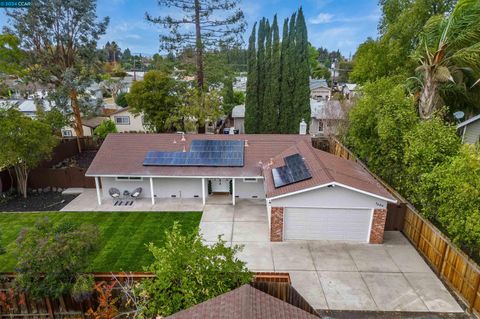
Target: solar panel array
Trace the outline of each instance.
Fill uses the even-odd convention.
[[[143,163],[144,166],[201,166],[224,167],[244,167],[244,141],[234,140],[230,141],[204,140],[192,140],[190,147],[190,152],[171,152],[149,151],[146,156]]]
[[[275,188],[283,187],[284,186],[298,182],[309,179],[312,177],[310,172],[303,159],[300,154],[295,154],[285,157],[284,160],[286,165],[276,168],[272,169],[272,174]]]

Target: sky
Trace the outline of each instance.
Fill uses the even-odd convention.
[[[322,46],[332,50],[340,50],[347,58],[355,53],[357,47],[368,37],[377,37],[377,25],[380,18],[380,9],[378,5],[378,0],[299,0],[295,1],[287,0],[241,0],[240,5],[245,15],[248,26],[244,39],[248,39],[253,23],[266,16],[271,21],[274,14],[278,15],[281,27],[284,18],[288,17],[302,5],[308,28],[309,41],[316,47]],[[110,16],[110,23],[107,32],[99,41],[100,47],[108,41],[116,41],[122,50],[128,47],[134,53],[153,54],[159,52],[159,35],[161,31],[160,26],[145,22],[145,11],[154,16],[165,14],[170,9],[162,8],[158,5],[156,0],[97,0],[97,17]],[[3,11],[0,14],[0,27],[8,23]]]

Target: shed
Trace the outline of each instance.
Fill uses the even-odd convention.
[[[478,115],[473,117],[457,125],[457,129],[462,138],[462,142],[468,144],[474,144],[480,141],[480,114]]]

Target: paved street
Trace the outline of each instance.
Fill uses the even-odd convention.
[[[240,200],[235,207],[228,205],[206,205],[200,226],[206,242],[213,241],[222,233],[225,240],[234,244],[242,244],[246,246],[238,257],[247,262],[251,271],[277,271],[290,273],[292,284],[315,309],[345,310],[420,312],[458,313],[463,311],[441,282],[403,235],[399,232],[386,232],[384,245],[357,244],[322,241],[306,241],[271,243],[268,237],[268,225],[266,209],[263,201],[244,201]]]

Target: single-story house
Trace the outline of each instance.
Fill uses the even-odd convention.
[[[144,115],[135,115],[129,111],[129,107],[125,107],[114,112],[110,113],[109,118],[114,121],[117,127],[118,132],[122,133],[127,132],[146,132],[148,131],[144,124]]]
[[[167,317],[166,319],[181,319],[204,318],[255,319],[319,319],[319,316],[315,315],[297,307],[276,297],[274,297],[247,284],[238,288],[196,305]]]
[[[109,190],[114,187],[121,192],[141,187],[143,196],[149,198],[152,204],[167,198],[197,198],[205,204],[208,197],[218,194],[231,194],[232,206],[240,199],[264,199],[268,214],[271,241],[296,240],[334,240],[377,243],[382,243],[388,202],[397,202],[366,170],[356,163],[313,148],[310,137],[306,135],[251,134],[243,135],[109,134],[87,171],[86,176],[95,177],[99,205],[110,198]]]
[[[460,133],[462,138],[462,142],[468,144],[474,144],[480,141],[480,114],[478,115],[473,117],[457,125],[457,129],[459,133]]]
[[[310,96],[312,99],[319,100],[329,100],[331,96],[331,90],[328,85],[327,81],[324,79],[310,79]]]
[[[346,119],[345,112],[339,100],[319,100],[310,99],[311,117],[311,122],[309,128],[309,133],[312,135],[324,134],[325,135],[333,135],[337,134],[340,126]]]
[[[239,134],[244,134],[245,132],[244,121],[245,123],[245,106],[243,103],[242,105],[238,105],[233,108],[232,111],[233,124],[234,128],[239,130]]]

